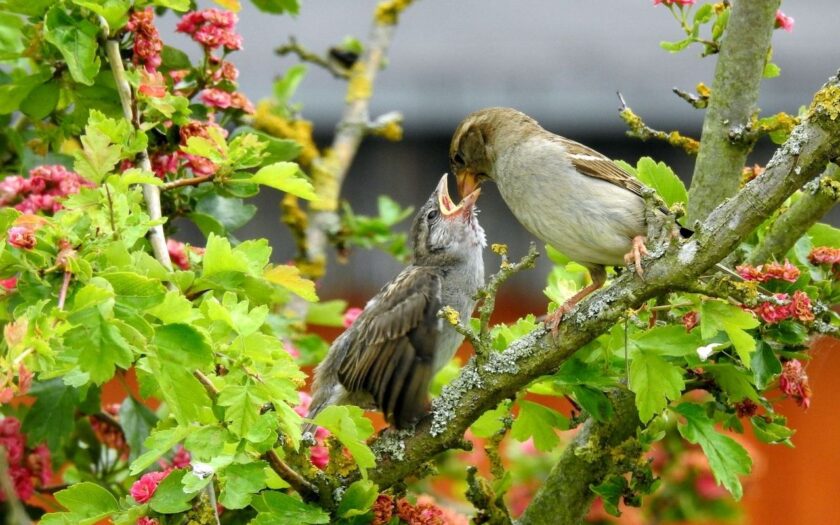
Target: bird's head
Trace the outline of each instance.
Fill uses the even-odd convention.
[[[444,174],[430,197],[415,216],[411,229],[411,238],[414,250],[412,263],[416,265],[447,265],[462,262],[485,246],[485,235],[476,218],[477,210],[474,205],[481,191],[477,188],[456,205],[451,199],[448,189],[448,175]]]
[[[468,195],[485,181],[495,179],[494,167],[497,155],[518,141],[531,129],[541,129],[535,121],[520,111],[510,108],[492,107],[477,111],[467,116],[459,125],[454,133],[450,146],[450,168],[456,178],[458,190],[461,197]]]

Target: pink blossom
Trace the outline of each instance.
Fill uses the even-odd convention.
[[[150,72],[141,69],[140,76],[140,85],[138,89],[139,93],[152,98],[161,98],[166,96],[166,83],[162,74],[158,71]]]
[[[783,263],[771,263],[754,267],[750,265],[741,265],[736,267],[736,270],[743,279],[750,281],[766,282],[773,279],[794,282],[799,278],[800,272],[799,268],[792,264],[787,260]]]
[[[806,293],[800,290],[794,292],[791,303],[791,315],[798,320],[806,323],[814,320],[814,315],[813,313],[810,299]]]
[[[24,395],[28,392],[31,387],[33,376],[32,372],[28,370],[23,362],[20,362],[18,369],[18,389],[20,394]]]
[[[300,352],[296,346],[290,343],[285,343],[284,348],[289,355],[294,359],[298,359],[301,355]]]
[[[702,499],[711,500],[716,500],[725,497],[728,493],[725,488],[717,484],[713,474],[709,471],[704,471],[699,473],[694,483],[696,492]]]
[[[753,310],[768,324],[775,324],[792,317],[792,311],[790,303],[790,296],[785,293],[774,294],[775,302],[768,301],[761,304]]]
[[[183,270],[188,270],[190,266],[189,260],[184,243],[175,240],[170,237],[167,241],[167,248],[173,264]]]
[[[9,244],[14,247],[25,250],[32,250],[36,245],[36,240],[34,232],[32,229],[24,226],[13,226],[7,230],[7,239]]]
[[[0,444],[5,448],[7,457],[8,463],[12,465],[20,463],[24,457],[25,447],[25,439],[23,435],[19,433],[11,435],[5,435],[0,438]]]
[[[682,318],[682,322],[687,332],[691,332],[692,329],[696,327],[699,321],[699,315],[697,311],[690,311],[685,314]]]
[[[327,447],[322,444],[314,446],[310,448],[310,461],[319,469],[323,470],[329,462],[329,451]]]
[[[795,358],[784,363],[779,380],[780,390],[785,394],[793,398],[799,406],[807,409],[810,405],[811,395],[811,391],[808,377],[801,362]]]
[[[0,280],[0,285],[8,291],[13,291],[16,289],[17,281],[17,277],[12,277]]]
[[[153,171],[158,178],[164,179],[167,175],[176,174],[178,169],[181,156],[180,152],[175,151],[171,153],[165,153],[157,152],[151,155],[151,162]]]
[[[49,483],[53,476],[51,457],[48,447],[44,444],[39,444],[29,455],[27,459],[28,467],[33,474],[39,477],[41,485],[45,486]]]
[[[189,452],[181,444],[179,446],[172,458],[172,465],[176,468],[185,468],[191,465],[191,456]]]
[[[203,102],[208,106],[223,109],[231,107],[232,102],[230,93],[217,88],[209,88],[201,91],[200,96]]]
[[[344,315],[343,320],[343,324],[344,328],[349,328],[356,320],[363,311],[361,308],[356,307],[352,307],[347,309]]]
[[[528,438],[527,440],[521,443],[520,447],[522,452],[526,455],[535,456],[540,455],[534,443],[533,438]]]
[[[238,92],[231,93],[231,107],[241,110],[246,113],[251,114],[255,113],[255,108],[251,101],[243,94]]]
[[[299,390],[299,404],[293,408],[295,412],[302,417],[306,417],[307,413],[308,413],[312,398],[308,393]]]
[[[148,7],[144,10],[131,12],[126,28],[134,34],[133,63],[136,65],[144,65],[147,72],[154,72],[162,64],[161,53],[163,49],[163,44],[158,31],[154,25],[154,13],[152,7]]]
[[[168,472],[151,472],[144,475],[135,482],[130,489],[130,493],[132,497],[137,503],[142,504],[147,502],[151,499],[160,483],[168,474]]]
[[[371,525],[387,525],[390,523],[394,510],[394,501],[391,496],[384,494],[379,494],[379,495],[373,505],[372,510],[374,514]]]
[[[781,10],[777,10],[775,17],[775,28],[781,28],[788,32],[793,32],[794,22],[795,22],[794,18],[784,14]]]
[[[17,176],[6,177],[0,184],[0,206],[8,206],[14,204],[16,209],[28,214],[33,214],[40,211],[52,213],[62,208],[58,199],[79,191],[82,186],[93,187],[92,183],[60,165],[43,165],[32,169],[28,179]]]
[[[190,12],[184,15],[176,27],[177,31],[190,35],[193,40],[199,43],[210,51],[222,46],[229,51],[241,49],[242,45],[242,37],[234,32],[234,27],[238,20],[236,15],[231,12],[213,8],[200,11]]]
[[[157,519],[144,516],[139,518],[136,521],[136,525],[159,525],[159,523]]]
[[[8,472],[13,482],[18,498],[23,501],[29,499],[34,493],[34,486],[31,474],[27,469],[21,466],[10,466]]]
[[[840,248],[833,248],[824,246],[813,249],[809,255],[808,258],[811,263],[815,265],[834,265],[840,263]]]

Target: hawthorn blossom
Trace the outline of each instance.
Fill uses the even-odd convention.
[[[325,439],[330,436],[330,432],[322,427],[316,427],[314,438],[317,444],[310,448],[310,461],[318,468],[323,470],[329,462],[329,449],[324,444]],[[292,409],[303,418],[308,414],[312,398],[310,395],[305,392],[299,392],[299,404]]]
[[[775,262],[755,267],[748,265],[741,265],[736,267],[736,270],[743,279],[750,281],[766,282],[773,279],[791,282],[796,282],[800,275],[800,269],[785,259],[784,263],[779,263]]]
[[[814,248],[808,256],[810,263],[816,265],[834,265],[840,263],[840,248],[833,248],[825,246]]]
[[[738,418],[751,417],[755,415],[759,407],[756,403],[748,398],[746,398],[741,401],[734,404],[733,407],[735,408]]]
[[[139,518],[136,521],[136,525],[159,525],[159,523],[157,519],[144,516]]]
[[[231,93],[231,107],[238,109],[246,113],[251,114],[255,113],[255,108],[252,102],[243,94],[238,92]]]
[[[37,240],[36,240],[34,232],[31,228],[24,226],[12,226],[7,231],[7,240],[10,245],[17,248],[25,250],[32,250],[36,245]]]
[[[165,179],[166,175],[176,174],[179,166],[179,162],[182,157],[180,152],[174,151],[175,152],[167,153],[157,152],[151,155],[150,161],[151,161],[153,171],[158,178]]]
[[[15,291],[17,284],[17,277],[12,277],[0,280],[0,284],[5,290],[10,291]]]
[[[190,137],[197,136],[208,139],[210,138],[209,134],[207,130],[211,127],[218,129],[223,136],[227,136],[227,131],[216,124],[211,122],[206,122],[192,121],[180,128],[180,137],[182,146],[186,146]],[[218,168],[213,162],[205,158],[189,154],[183,154],[187,161],[187,164],[196,175],[210,175],[215,173]]]
[[[160,483],[169,473],[165,471],[160,471],[156,472],[151,472],[144,475],[135,482],[130,489],[130,493],[132,497],[137,503],[142,504],[148,502],[153,496]]]
[[[173,264],[183,270],[188,270],[190,267],[189,259],[186,250],[185,244],[170,238],[167,241],[167,248]]]
[[[238,19],[234,13],[214,8],[191,12],[184,15],[176,27],[176,31],[187,34],[195,41],[202,45],[208,50],[214,50],[222,46],[228,51],[238,50],[242,48],[242,37],[233,31]]]
[[[687,332],[691,332],[692,329],[696,327],[699,321],[699,315],[697,311],[690,311],[683,315],[682,322]]]
[[[794,22],[795,22],[794,18],[784,14],[781,10],[777,10],[775,17],[775,28],[780,28],[788,32],[793,32]]]
[[[800,290],[795,291],[791,301],[791,315],[798,320],[806,323],[814,320],[814,316],[810,299],[806,293]]]
[[[152,7],[147,7],[145,10],[132,12],[126,27],[134,36],[133,61],[134,65],[140,65],[144,66],[146,71],[150,72],[155,72],[162,62],[161,55],[163,48],[163,44],[160,38],[159,33],[154,24],[154,12]]]
[[[166,96],[166,83],[162,74],[158,71],[149,72],[141,69],[140,76],[140,84],[138,90],[139,93],[152,98],[161,98]]]
[[[201,91],[200,94],[201,99],[207,106],[215,108],[224,109],[231,107],[232,103],[231,98],[231,94],[218,88],[209,88]]]
[[[59,199],[71,194],[77,193],[81,187],[94,187],[91,182],[59,165],[43,165],[33,168],[29,173],[29,178],[14,176],[6,177],[0,184],[0,206],[7,206],[12,205],[21,212],[28,214],[34,214],[40,211],[48,213],[54,213],[62,208]]]
[[[762,303],[757,307],[753,309],[767,324],[775,324],[792,317],[792,311],[790,305],[790,298],[788,294],[784,293],[778,293],[773,295],[776,300],[775,302],[767,301]]]
[[[808,377],[801,362],[795,358],[784,363],[779,380],[779,386],[781,391],[788,396],[794,399],[799,406],[807,409],[810,405],[811,393]]]
[[[379,495],[373,505],[372,509],[374,516],[371,525],[388,525],[391,521],[394,510],[394,502],[391,496],[384,494],[379,494]]]
[[[51,455],[49,449],[43,444],[39,444],[33,449],[26,447],[26,438],[21,432],[20,421],[14,417],[5,417],[0,420],[0,445],[5,451],[8,468],[8,473],[19,499],[25,501],[33,495],[35,486],[34,477],[42,487],[47,484],[53,476]],[[6,494],[0,489],[0,502],[6,501]]]
[[[356,307],[352,307],[347,309],[344,315],[343,320],[343,324],[344,328],[349,328],[355,321],[363,311],[363,309]]]

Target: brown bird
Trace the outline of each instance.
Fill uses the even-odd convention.
[[[464,337],[437,316],[440,309],[447,305],[457,310],[462,319],[468,319],[475,306],[475,295],[484,280],[482,251],[485,245],[484,231],[478,223],[474,206],[481,190],[473,190],[456,206],[449,197],[446,174],[414,218],[410,234],[414,250],[411,263],[369,301],[357,319],[332,345],[325,359],[316,369],[309,419],[331,404],[352,404],[365,408],[377,408],[383,412],[387,421],[400,429],[411,425],[425,413],[429,384],[435,374],[451,359]],[[304,430],[312,430],[311,423]]]
[[[461,194],[468,194],[488,179],[495,182],[503,199],[519,222],[534,235],[588,269],[592,282],[560,306],[549,318],[552,327],[582,299],[602,286],[606,280],[605,267],[632,263],[640,276],[643,272],[641,256],[646,255],[643,185],[605,156],[579,143],[554,134],[544,129],[532,118],[514,109],[495,107],[473,112],[461,122],[453,136],[450,148],[450,162]]]

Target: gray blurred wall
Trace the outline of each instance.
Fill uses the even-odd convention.
[[[397,144],[371,138],[364,143],[350,173],[344,194],[358,212],[374,212],[377,194],[386,193],[404,204],[421,205],[447,167],[447,139],[461,118],[473,110],[490,105],[514,106],[537,118],[545,127],[589,144],[604,153],[633,163],[644,154],[669,163],[684,179],[691,176],[692,158],[659,144],[638,142],[624,137],[625,128],[617,115],[617,90],[650,125],[662,129],[678,128],[697,137],[704,115],[670,93],[673,86],[689,90],[700,80],[711,86],[715,58],[700,59],[698,47],[673,55],[658,48],[661,40],[679,40],[682,34],[668,10],[647,0],[519,0],[418,0],[402,17],[389,54],[389,66],[378,77],[371,109],[372,116],[396,109],[405,114],[405,140]],[[303,0],[299,17],[264,15],[244,0],[239,28],[245,39],[245,49],[229,57],[239,67],[242,90],[255,101],[270,94],[273,80],[296,60],[276,57],[273,50],[293,35],[304,45],[320,53],[350,34],[365,41],[376,0]],[[782,76],[764,82],[760,104],[765,115],[781,111],[795,112],[840,65],[840,0],[789,0],[782,9],[796,20],[793,33],[777,31],[774,36],[774,60],[782,69]],[[354,251],[349,263],[323,281],[320,294],[326,298],[349,295],[366,298],[401,267],[383,253]],[[345,83],[312,66],[295,99],[303,105],[303,114],[315,122],[320,142],[327,143],[342,111]],[[514,257],[526,251],[531,237],[513,220],[493,188],[481,195],[482,221],[490,242],[507,242]],[[261,198],[261,210],[256,220],[238,233],[239,237],[268,236],[275,247],[275,261],[288,260],[292,254],[288,235],[278,227],[277,195],[266,192]],[[518,278],[508,286],[538,302],[548,266],[544,259],[538,269]],[[187,50],[197,51],[196,46],[180,35],[172,35],[173,17],[163,21],[164,40]],[[756,150],[754,161],[764,164],[773,148],[766,146]],[[488,271],[496,267],[494,255],[487,253]]]

